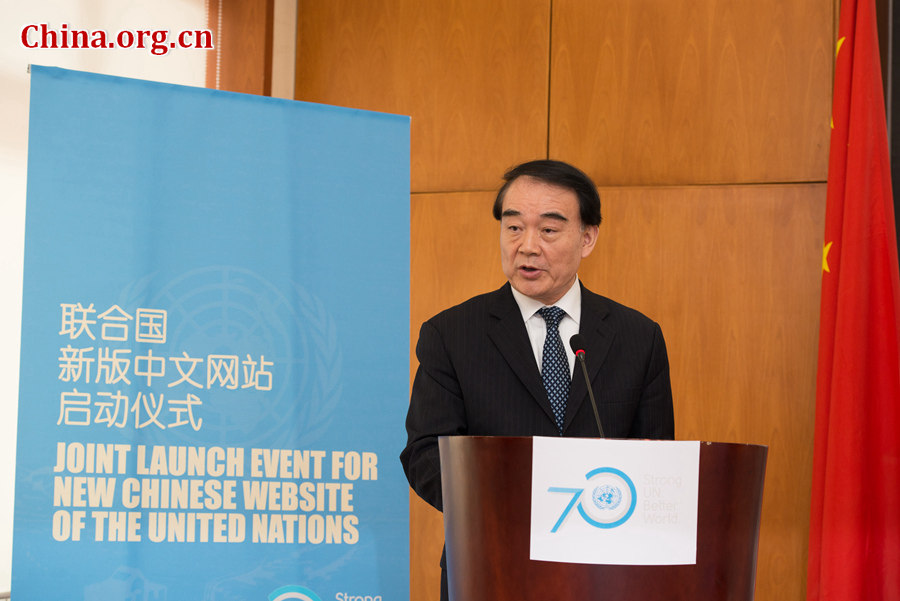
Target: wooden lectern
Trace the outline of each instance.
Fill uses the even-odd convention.
[[[459,437],[440,437],[444,522],[450,601],[542,601],[555,600],[652,601],[751,601],[754,595],[757,548],[767,448],[761,445],[700,442],[697,553],[697,565],[659,566],[593,565],[529,560],[531,495],[532,439],[528,437]]]

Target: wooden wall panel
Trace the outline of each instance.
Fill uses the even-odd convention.
[[[793,601],[804,597],[811,476],[818,322],[825,184],[767,186],[602,189],[605,216],[593,255],[582,265],[581,276],[588,287],[647,313],[661,324],[668,346],[675,401],[677,439],[766,444],[769,448],[757,576],[757,601]]]
[[[497,177],[516,162],[546,155],[550,0],[457,0],[445,2],[423,2],[419,0],[333,0],[299,2],[296,99],[408,115],[412,116],[411,147],[411,183],[413,192],[473,190],[492,188]]]
[[[411,319],[413,338],[417,337],[420,324],[441,310],[461,302],[479,293],[495,289],[506,282],[500,266],[499,237],[499,224],[491,215],[495,191],[435,194],[413,194],[411,201],[411,247],[415,249],[411,257]]]
[[[740,0],[725,2],[717,0],[607,0],[555,0],[553,7],[549,149],[551,157],[568,159],[596,176],[600,185],[630,185],[824,181],[827,172],[832,62],[832,0]]]
[[[206,74],[206,87],[249,94],[267,95],[271,93],[272,37],[273,31],[274,0],[245,0],[238,2],[228,2],[224,0],[209,0],[207,7],[207,23],[213,32],[215,48],[208,56]]]

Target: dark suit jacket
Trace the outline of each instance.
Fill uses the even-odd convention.
[[[508,283],[499,290],[475,297],[439,314],[422,325],[416,350],[419,366],[413,385],[407,420],[408,443],[400,457],[409,482],[418,495],[437,509],[442,509],[438,435],[559,436],[558,431],[520,311]],[[674,439],[674,418],[667,354],[660,326],[642,314],[582,288],[582,312],[579,329],[585,340],[585,358],[605,435],[610,438]],[[580,366],[576,364],[568,401],[563,436],[596,437],[598,432]]]

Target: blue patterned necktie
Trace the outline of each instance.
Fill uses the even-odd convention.
[[[547,392],[559,432],[562,434],[570,382],[570,378],[567,358],[558,329],[559,324],[565,313],[561,308],[553,306],[541,308],[538,312],[546,322],[546,336],[543,349],[541,374],[544,386]]]

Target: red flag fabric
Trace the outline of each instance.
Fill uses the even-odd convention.
[[[807,601],[900,601],[900,285],[885,115],[877,37],[874,0],[842,0],[836,58],[824,247],[807,594]]]

